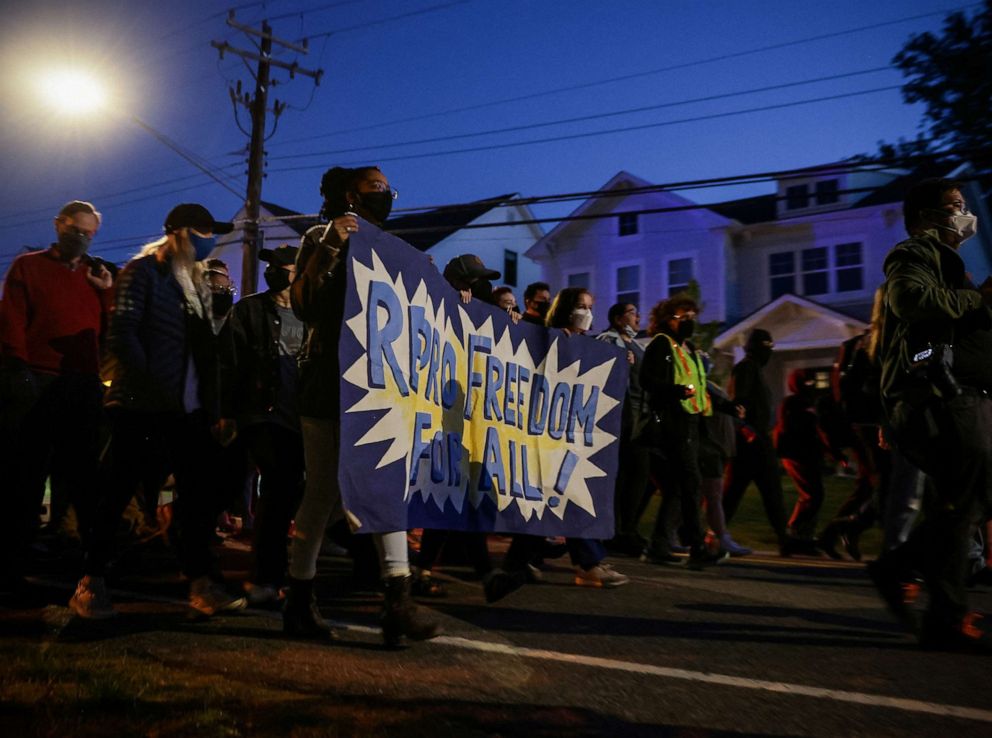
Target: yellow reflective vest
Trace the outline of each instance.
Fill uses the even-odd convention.
[[[669,343],[674,366],[674,385],[693,386],[696,392],[694,396],[680,400],[681,408],[688,414],[701,414],[707,416],[712,415],[713,411],[711,400],[707,391],[705,371],[698,353],[679,344],[671,337],[661,332],[656,338],[664,337]]]

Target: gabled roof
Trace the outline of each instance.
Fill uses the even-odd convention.
[[[859,333],[869,326],[864,321],[804,297],[787,293],[766,304],[716,336],[713,343],[714,347],[725,351],[744,346],[747,337],[754,328],[764,328],[771,333],[779,350],[790,350],[837,347],[843,341]]]
[[[440,208],[419,213],[404,215],[387,221],[384,230],[393,233],[419,250],[426,251],[449,236],[488,212],[498,207],[511,204],[517,193],[510,193],[505,195],[478,200],[467,204]]]
[[[723,216],[737,221],[742,224],[753,224],[775,220],[776,216],[777,196],[773,194],[768,194],[708,205],[707,208]]]
[[[309,228],[321,222],[318,217],[299,217],[300,213],[270,202],[262,201],[261,206],[273,216],[281,220],[286,225],[302,236]]]

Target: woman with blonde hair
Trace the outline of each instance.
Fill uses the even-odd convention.
[[[143,476],[143,466],[150,456],[164,453],[176,481],[175,524],[179,532],[174,537],[184,575],[190,580],[189,604],[195,612],[206,617],[219,611],[244,607],[244,599],[233,597],[225,591],[210,552],[215,520],[224,503],[216,498],[225,485],[214,483],[219,450],[233,439],[233,426],[224,396],[222,345],[212,314],[212,295],[201,264],[215,248],[214,235],[231,232],[233,224],[216,221],[203,205],[188,203],[175,206],[164,220],[165,236],[143,248],[121,271],[109,327],[106,348],[111,384],[103,401],[112,426],[110,474],[87,543],[83,574],[69,607],[84,618],[109,618],[115,614],[104,583],[104,571],[113,551],[117,523]]]

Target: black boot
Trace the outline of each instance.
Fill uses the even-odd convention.
[[[428,640],[440,634],[440,625],[425,612],[415,604],[410,596],[411,576],[391,576],[384,580],[385,592],[385,600],[381,620],[384,641],[389,648],[397,647],[404,635],[411,640]]]
[[[283,617],[284,634],[294,637],[311,640],[326,641],[333,641],[338,639],[337,633],[323,620],[318,609],[313,589],[314,579],[302,580],[289,577],[289,587]]]

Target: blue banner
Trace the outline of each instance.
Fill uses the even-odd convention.
[[[630,370],[621,349],[606,343],[521,322],[515,326],[505,312],[475,300],[465,304],[425,254],[364,221],[351,237],[347,260],[348,282],[339,354],[341,365],[341,447],[340,480],[344,504],[359,532],[385,532],[419,527],[610,538],[614,535],[613,498],[621,408]]]

